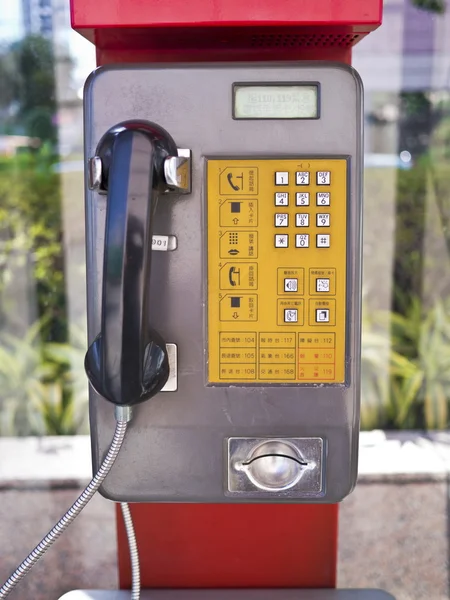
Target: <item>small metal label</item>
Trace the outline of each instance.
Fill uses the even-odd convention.
[[[158,235],[152,235],[152,250],[157,251],[174,251],[177,247],[177,238],[172,235],[168,236]]]

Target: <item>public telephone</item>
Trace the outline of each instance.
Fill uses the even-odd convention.
[[[362,86],[356,71],[341,64],[320,62],[102,67],[91,75],[85,90],[85,148],[90,170],[87,193],[87,243],[89,351],[86,364],[93,388],[90,403],[94,466],[97,470],[112,437],[114,421],[110,403],[137,405],[123,448],[101,492],[115,501],[160,502],[337,502],[350,492],[356,481],[359,411],[361,254]]]

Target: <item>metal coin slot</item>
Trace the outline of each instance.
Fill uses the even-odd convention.
[[[247,460],[241,462],[235,465],[236,469],[244,471],[249,479],[257,488],[272,491],[280,491],[288,489],[295,485],[301,477],[305,468],[309,466],[300,454],[297,448],[288,442],[277,440],[268,440],[257,446],[250,454]]]
[[[230,438],[228,442],[229,450],[229,469],[228,473],[229,491],[250,494],[272,494],[314,495],[321,492],[322,484],[322,440],[318,438],[290,438],[286,439]]]

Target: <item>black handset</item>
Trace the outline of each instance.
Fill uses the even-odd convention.
[[[107,193],[101,312],[101,330],[89,348],[85,360],[86,372],[93,387],[100,395],[117,405],[131,405],[147,400],[163,388],[169,376],[169,365],[165,341],[150,325],[148,319],[151,300],[149,290],[154,205],[158,193],[167,190],[164,174],[164,161],[169,155],[177,155],[176,144],[167,132],[153,123],[141,121],[123,122],[107,132],[100,142],[96,153],[102,161],[102,187]]]

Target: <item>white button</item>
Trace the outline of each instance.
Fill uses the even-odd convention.
[[[316,204],[319,206],[326,206],[330,205],[330,193],[328,192],[318,192],[316,196]]]
[[[289,243],[289,236],[285,234],[286,235],[275,235],[275,247],[280,248],[287,248]]]
[[[329,292],[330,290],[330,279],[326,278],[318,278],[316,281],[316,291],[319,292]]]
[[[275,214],[275,226],[278,227],[287,227],[288,225],[288,214],[284,213],[279,213]]]
[[[296,172],[296,184],[299,185],[309,185],[309,182],[310,176],[309,172]]]
[[[330,225],[330,214],[318,213],[317,216],[317,227],[329,227]]]
[[[298,322],[298,310],[296,309],[285,309],[284,312],[284,321],[289,323],[294,322]]]
[[[275,175],[275,181],[276,185],[288,185],[289,181],[289,173],[287,172],[276,172]]]
[[[275,193],[275,205],[280,206],[288,206],[289,202],[289,194],[285,192],[280,192],[282,193]]]
[[[310,202],[309,197],[309,192],[300,192],[296,193],[296,205],[299,206],[308,206]]]
[[[296,247],[299,248],[305,248],[309,247],[309,234],[297,234],[296,237]]]
[[[330,313],[329,309],[316,309],[316,322],[329,322],[330,320]]]
[[[285,278],[284,281],[284,291],[287,292],[297,292],[298,290],[298,279],[294,278]]]
[[[296,226],[299,227],[308,227],[309,225],[309,214],[307,213],[297,213],[296,216]]]
[[[326,248],[330,247],[330,235],[326,234],[324,235],[320,234],[318,235],[317,236],[317,247],[320,248]]]
[[[328,171],[321,171],[317,172],[317,185],[330,185],[331,173]]]

